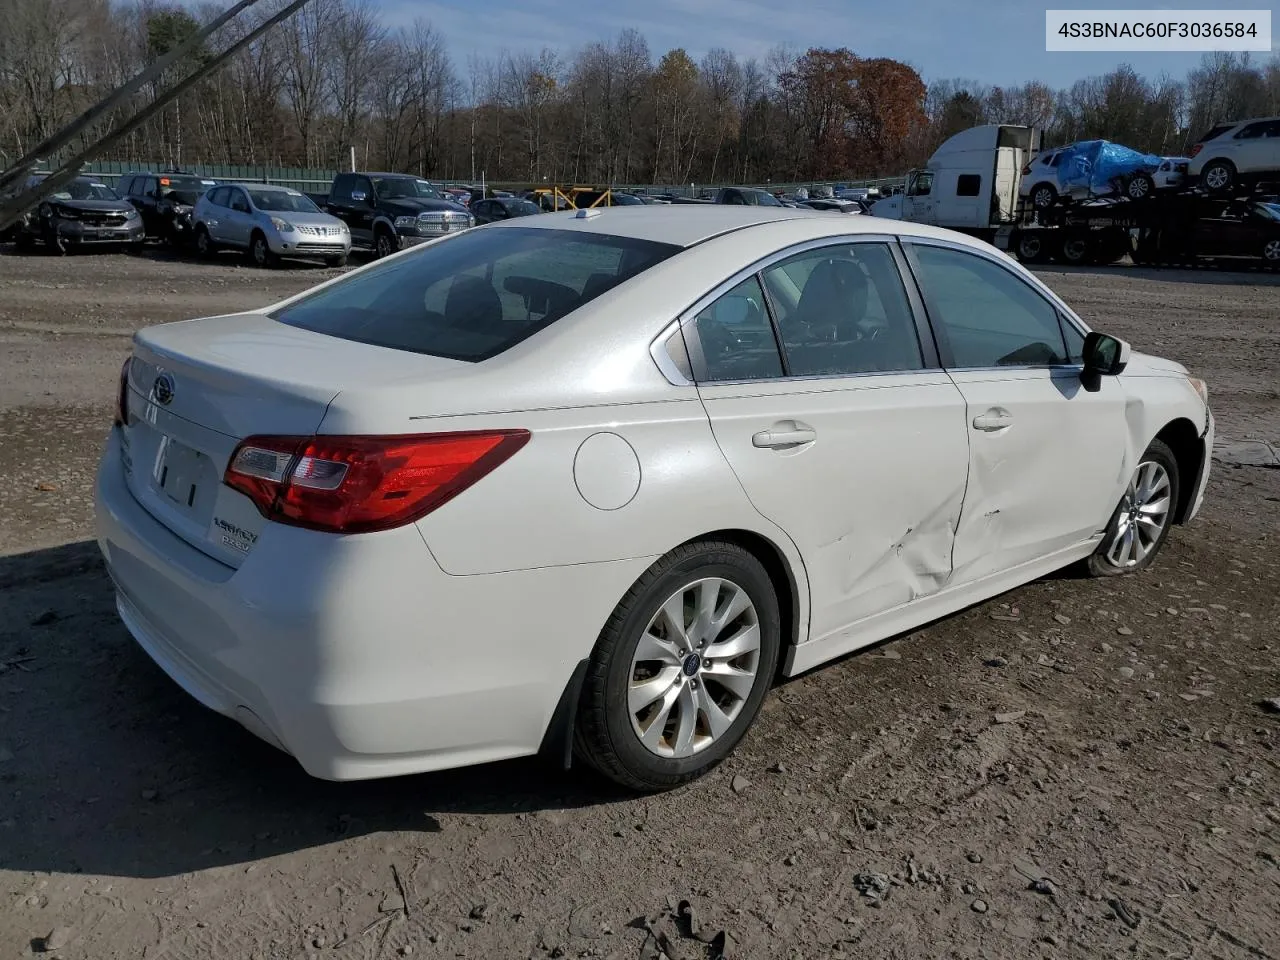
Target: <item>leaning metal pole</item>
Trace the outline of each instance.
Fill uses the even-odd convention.
[[[114,146],[157,113],[174,99],[216,70],[242,48],[252,42],[272,27],[306,5],[311,0],[295,0],[216,57],[174,86],[168,89],[150,104],[124,123],[68,161],[56,171],[11,199],[0,203],[0,232],[4,231],[48,195],[75,179],[85,163]]]
[[[181,58],[192,52],[218,29],[259,0],[240,0],[185,41],[158,59],[127,82],[35,147],[0,175],[0,191],[17,182],[21,182],[40,158],[54,155],[110,111],[131,97],[146,84],[157,78],[167,69]]]

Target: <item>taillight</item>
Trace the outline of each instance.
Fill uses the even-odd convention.
[[[355,533],[389,529],[415,521],[467,489],[518,451],[531,438],[528,430],[497,430],[390,436],[249,437],[237,447],[226,470],[223,482],[248,496],[266,518],[283,523],[330,532]]]
[[[1189,157],[1194,158],[1202,150],[1203,146],[1202,144],[1196,144],[1191,147],[1189,153]]]
[[[119,377],[114,422],[115,426],[124,426],[129,424],[128,406],[129,376],[132,360],[132,356],[123,363]]]
[[[1031,163],[1027,163],[1022,169],[1021,173],[1024,177],[1030,175],[1032,170]]]

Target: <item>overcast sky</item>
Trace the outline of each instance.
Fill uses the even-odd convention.
[[[811,46],[848,47],[861,56],[885,56],[909,63],[927,80],[961,77],[987,84],[1014,85],[1036,78],[1059,88],[1127,62],[1149,78],[1167,72],[1180,79],[1202,59],[1199,53],[1135,54],[1085,53],[1049,53],[1045,51],[1045,4],[1026,0],[808,0],[792,4],[754,0],[406,0],[374,0],[393,25],[424,16],[442,33],[459,68],[472,52],[491,55],[505,49],[512,52],[550,48],[567,54],[589,42],[614,38],[623,27],[632,26],[644,33],[655,60],[668,49],[682,46],[696,59],[712,47],[726,47],[742,57],[762,56],[777,43],[788,43],[801,50]],[[1076,3],[1053,0],[1052,8],[1187,9],[1265,7],[1256,0],[1225,4],[1211,0],[1122,0],[1110,3]]]

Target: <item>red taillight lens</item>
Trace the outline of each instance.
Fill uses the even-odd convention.
[[[1191,147],[1189,153],[1189,157],[1193,158],[1202,150],[1203,146],[1202,144],[1196,144]]]
[[[1024,176],[1030,175],[1031,171],[1031,164],[1029,163],[1022,168],[1021,174]]]
[[[249,437],[238,446],[226,470],[224,482],[251,498],[265,517],[284,523],[330,532],[353,533],[384,530],[415,521],[459,494],[517,452],[531,438],[528,430],[487,431],[388,436]]]
[[[117,426],[125,426],[129,423],[128,406],[129,376],[132,360],[132,356],[124,362],[119,376],[116,408],[113,423]]]

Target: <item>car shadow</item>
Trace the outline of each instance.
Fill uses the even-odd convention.
[[[532,813],[623,801],[630,797],[578,767],[567,773],[539,758],[377,781],[333,783],[310,778],[293,759],[198,704],[160,671],[131,639],[114,612],[114,592],[93,542],[86,541],[0,558],[0,587],[11,611],[0,625],[0,797],[0,870],[77,872],[141,878],[171,876],[211,867],[244,864],[353,837],[391,831],[436,833],[447,815]]]
[[[1038,275],[1093,275],[1100,274],[1145,280],[1225,286],[1248,284],[1259,286],[1280,286],[1280,274],[1263,266],[1250,268],[1247,261],[1242,261],[1237,269],[1219,268],[1208,263],[1195,267],[1170,265],[1166,266],[1136,265],[1126,263],[1101,266],[1074,266],[1059,264],[1027,264],[1028,268]]]

